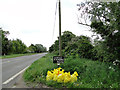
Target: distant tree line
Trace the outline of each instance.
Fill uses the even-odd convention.
[[[32,44],[28,47],[28,52],[35,53],[47,52],[46,51],[46,47],[45,47],[41,44],[34,44],[36,45]]]
[[[46,52],[47,51],[46,48],[47,47],[45,47],[41,44],[34,44],[36,45],[32,44],[28,47],[19,39],[13,40],[9,40],[7,37],[7,35],[11,34],[8,32],[10,31],[3,31],[1,27],[0,30],[1,36],[0,34],[1,42],[0,43],[3,43],[1,45],[3,46],[0,46],[0,49],[2,49],[2,55],[17,54],[32,53],[37,53]]]

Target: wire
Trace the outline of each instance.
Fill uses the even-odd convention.
[[[54,23],[53,30],[52,41],[53,39],[55,28],[56,20],[57,8],[58,4],[57,6],[58,2],[58,0],[56,2],[55,14]]]

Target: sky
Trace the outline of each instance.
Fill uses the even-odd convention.
[[[56,19],[55,29],[53,30],[55,15],[56,1],[58,0],[0,0],[0,22],[0,28],[1,26],[3,30],[11,32],[10,33],[8,36],[9,39],[17,39],[17,38],[21,40],[28,46],[29,46],[32,44],[41,44],[48,48],[46,49],[48,50],[49,48],[54,42],[57,38],[59,34],[58,12],[57,10]],[[74,34],[78,36],[80,35],[84,35],[91,36],[92,34],[93,33],[87,30],[90,30],[90,27],[85,26],[78,24],[77,13],[78,13],[77,8],[78,10],[77,4],[78,4],[83,0],[61,0],[61,24],[62,22],[61,29],[62,29],[61,31],[63,32],[67,30],[71,31]]]

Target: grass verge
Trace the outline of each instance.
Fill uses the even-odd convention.
[[[78,78],[77,82],[73,83],[65,83],[67,84],[62,83],[58,83],[54,81],[46,81],[46,77],[48,69],[49,70],[54,70],[52,69],[57,68],[57,65],[52,63],[52,56],[53,58],[54,54],[47,54],[47,55],[40,59],[34,62],[25,72],[23,76],[23,77],[26,82],[37,83],[37,84],[42,83],[48,86],[58,88],[91,88],[120,88],[120,68],[116,67],[118,66],[113,66],[112,64],[108,63],[103,63],[98,61],[94,61],[86,59],[74,58],[76,59],[70,58],[66,58],[63,64],[60,65],[60,67],[64,69],[66,72],[70,71],[70,72],[72,75],[74,71],[77,71],[79,75]]]
[[[37,53],[27,53],[25,54],[12,54],[10,55],[0,56],[0,60],[2,57],[2,59],[9,58],[20,57],[20,56],[33,55]]]

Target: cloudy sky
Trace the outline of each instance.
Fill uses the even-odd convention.
[[[28,47],[31,43],[34,44],[42,44],[47,47],[47,49],[52,45],[57,38],[59,34],[58,31],[59,31],[58,24],[58,11],[57,13],[55,29],[53,35],[53,30],[55,14],[56,0],[0,0],[0,22],[0,27],[4,28],[2,29],[10,32],[10,35],[7,37],[10,39],[17,39],[15,38],[21,39]],[[92,33],[87,31],[88,30],[91,28],[84,26],[77,23],[77,8],[76,4],[80,3],[83,0],[61,0],[61,9],[62,17],[61,15],[62,21],[62,32],[68,30],[72,32],[76,35],[84,35],[91,36]]]

